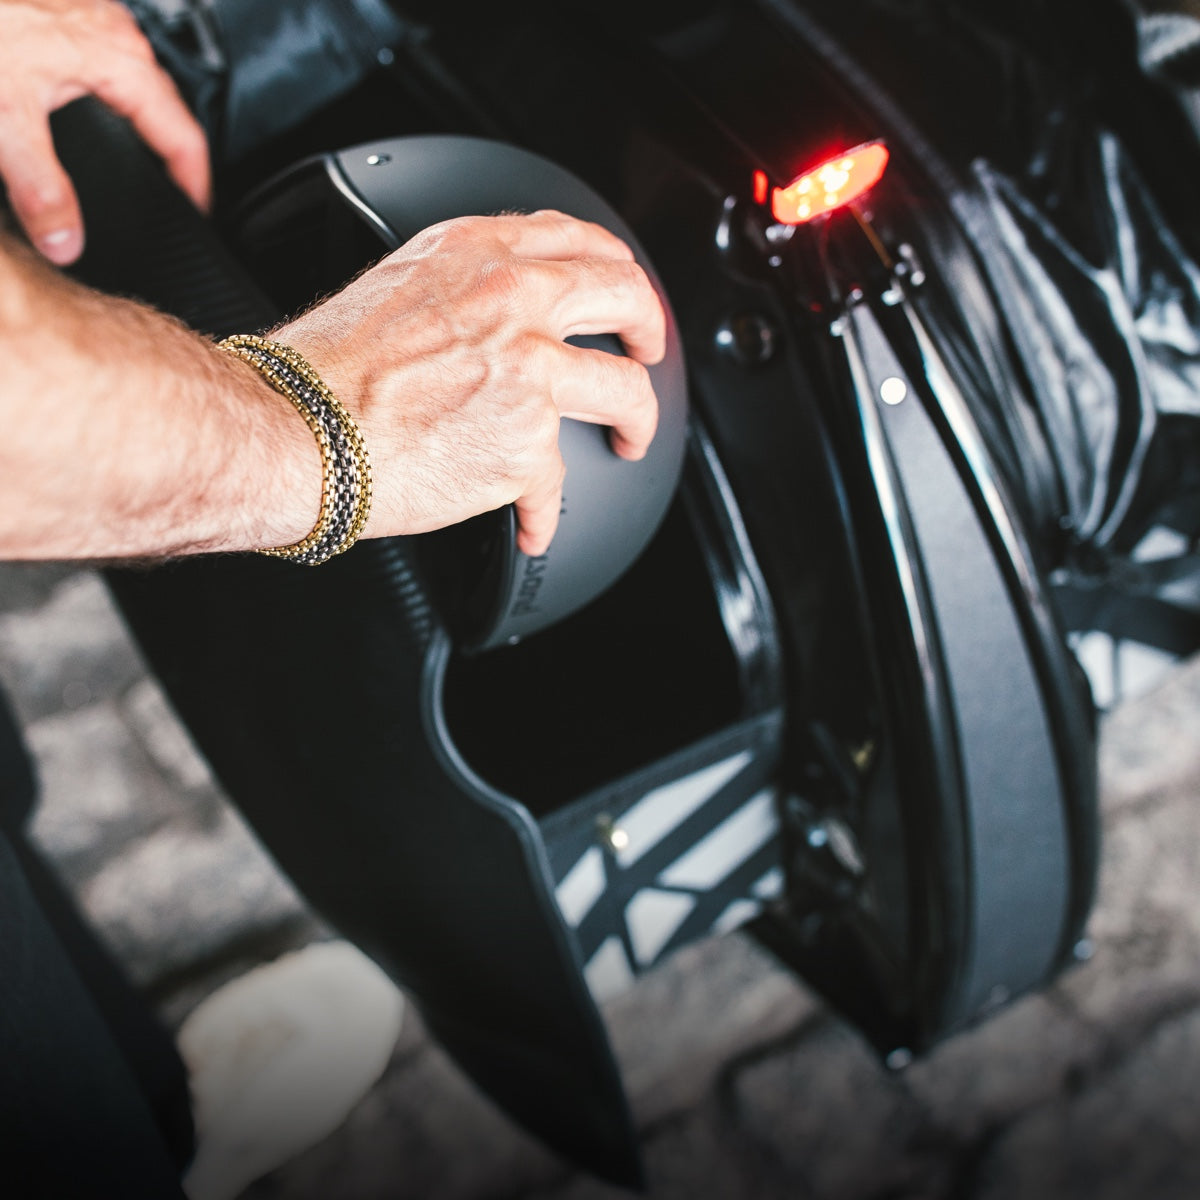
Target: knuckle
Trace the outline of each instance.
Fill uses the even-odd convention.
[[[132,12],[123,5],[113,0],[107,0],[94,9],[92,15],[98,32],[118,43],[123,49],[145,55],[153,53],[148,41],[143,34]]]
[[[126,36],[136,36],[139,40],[143,40],[140,29],[131,11],[115,0],[107,0],[97,11],[97,15],[113,32]]]
[[[558,440],[560,420],[557,410],[548,399],[540,399],[533,404],[530,419],[530,444],[540,458],[547,454],[558,455]]]
[[[408,240],[400,249],[418,253],[422,252],[454,254],[463,246],[462,221],[458,219],[439,222],[427,227]]]
[[[518,474],[526,478],[544,480],[547,475],[548,465],[558,453],[558,415],[549,403],[533,403],[528,406],[520,423],[519,444],[513,459]]]
[[[656,426],[658,417],[658,404],[649,373],[643,365],[630,359],[621,360],[624,374],[624,415],[627,420],[636,424],[639,428],[651,430]]]
[[[70,218],[72,208],[72,194],[64,178],[44,177],[24,183],[10,183],[9,188],[11,202],[20,212],[25,222],[36,224],[40,226]]]
[[[461,247],[468,238],[470,226],[466,219],[455,219],[440,223],[432,228],[430,232],[435,236],[440,246],[449,251],[453,251]]]
[[[440,249],[448,252],[455,253],[475,249],[485,236],[485,218],[474,216],[466,216],[449,219],[431,226],[426,232]]]
[[[164,151],[172,156],[197,160],[207,160],[208,154],[207,138],[202,129],[183,108],[180,101],[179,118],[168,125],[161,136]]]
[[[610,259],[603,261],[599,268],[603,273],[601,278],[608,291],[624,305],[631,309],[635,308],[644,302],[649,286],[649,282],[642,268],[631,259]]]
[[[531,328],[522,327],[513,336],[511,342],[511,360],[514,372],[521,382],[534,386],[545,384],[549,380],[555,361],[554,349],[545,337]]]
[[[483,264],[480,270],[478,283],[481,295],[488,301],[504,310],[521,310],[532,273],[527,264],[512,255],[490,259]]]

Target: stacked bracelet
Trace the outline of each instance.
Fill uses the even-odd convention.
[[[259,550],[260,553],[307,565],[318,565],[350,548],[362,533],[370,512],[372,489],[371,471],[367,452],[357,425],[304,358],[289,346],[248,334],[231,336],[218,343],[219,347],[250,364],[299,411],[316,437],[322,460],[322,494],[320,514],[312,531],[302,540],[288,546]]]

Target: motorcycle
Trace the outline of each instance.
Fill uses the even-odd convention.
[[[634,244],[673,312],[673,346],[655,381],[664,415],[654,457],[635,479],[586,432],[564,426],[565,512],[555,547],[539,562],[515,551],[511,514],[492,514],[440,535],[369,542],[317,570],[241,556],[108,572],[108,581],[154,670],[229,794],[312,905],[404,985],[434,1036],[505,1110],[559,1152],[619,1184],[639,1179],[638,1145],[598,1004],[689,940],[739,928],[756,937],[899,1063],[1047,980],[1073,958],[1093,895],[1097,853],[1095,702],[1113,693],[1113,665],[1196,648],[1199,273],[1191,260],[1195,145],[1181,109],[1141,73],[1122,24],[1085,19],[1073,3],[998,6],[859,0],[832,11],[797,0],[479,5],[312,4],[300,29],[277,2],[215,3],[135,7],[205,121],[222,160],[215,220],[194,214],[126,129],[85,101],[59,114],[57,143],[81,194],[90,238],[80,278],[155,303],[215,337],[269,327],[434,221],[464,212],[553,206],[606,223]],[[540,730],[536,753],[513,753],[528,727]],[[1095,84],[1119,78],[1119,112]]]

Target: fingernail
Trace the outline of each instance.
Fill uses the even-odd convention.
[[[39,238],[37,242],[38,247],[45,257],[59,265],[66,265],[75,261],[82,251],[83,245],[82,232],[78,229],[69,228],[56,230]]]

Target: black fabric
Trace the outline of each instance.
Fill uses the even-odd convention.
[[[185,5],[164,5],[152,0],[125,0],[209,134],[215,159],[221,164],[237,160],[358,84],[404,35],[407,25],[381,0],[243,0],[193,0]]]
[[[183,1197],[177,1173],[136,1077],[53,928],[10,840],[0,833],[0,1099],[0,1160],[7,1194],[27,1200],[95,1197],[109,1199]]]
[[[35,792],[35,783],[32,764],[3,693],[0,690],[0,829],[15,830],[22,826],[31,813]]]
[[[12,1156],[27,1187],[20,1195],[126,1195],[122,1192],[55,1191],[58,1182],[74,1181],[76,1169],[98,1184],[109,1176],[106,1168],[95,1163],[96,1144],[91,1134],[72,1152],[76,1130],[92,1123],[84,1105],[91,1094],[106,1097],[101,1107],[140,1125],[148,1114],[153,1124],[136,1135],[147,1142],[151,1163],[169,1155],[172,1174],[180,1173],[193,1153],[193,1130],[185,1071],[172,1040],[82,920],[72,901],[20,832],[34,810],[36,787],[33,765],[11,713],[0,692],[0,1142],[5,1162]],[[74,1044],[81,1037],[87,1044],[80,1053]],[[153,1190],[129,1195],[174,1194]],[[112,1142],[115,1149],[125,1144],[122,1136]],[[132,1086],[136,1100],[123,1099]],[[79,1160],[78,1168],[57,1159]]]

